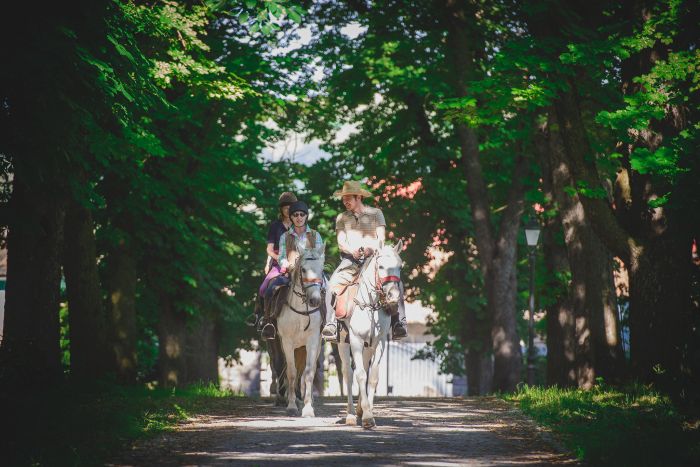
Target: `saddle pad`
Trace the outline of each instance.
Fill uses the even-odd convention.
[[[265,306],[269,307],[268,314],[271,318],[277,318],[279,315],[284,304],[286,303],[290,287],[288,284],[283,284],[277,286],[273,292],[269,300],[266,300]]]
[[[334,295],[334,303],[335,315],[337,319],[349,319],[352,315],[355,304],[355,298],[359,289],[359,283],[355,283],[347,286],[344,291],[342,291],[340,295]]]

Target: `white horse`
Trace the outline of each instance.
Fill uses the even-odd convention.
[[[400,240],[396,247],[384,246],[366,262],[360,272],[359,287],[356,298],[355,308],[349,321],[344,321],[349,331],[349,343],[340,342],[338,346],[343,368],[343,377],[347,392],[347,408],[346,425],[356,425],[358,415],[362,420],[363,428],[371,428],[376,425],[373,412],[373,403],[379,376],[379,366],[388,344],[391,318],[389,311],[396,312],[401,296],[400,270],[403,264],[399,254],[403,245]],[[357,415],[353,403],[353,370],[351,366],[351,356],[355,363],[355,373],[359,389],[359,397]],[[330,292],[327,296],[327,306],[330,306]]]
[[[295,364],[295,349],[306,348],[305,368],[300,382],[301,393],[304,398],[303,417],[315,417],[312,404],[313,392],[313,381],[321,346],[320,334],[322,315],[320,308],[322,301],[323,272],[325,243],[313,249],[297,248],[299,256],[292,271],[288,296],[277,320],[277,328],[286,360],[288,415],[293,416],[298,415],[296,400],[296,389],[297,371],[300,371]]]

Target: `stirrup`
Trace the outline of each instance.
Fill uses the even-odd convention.
[[[330,321],[324,327],[321,333],[323,340],[327,342],[336,343],[338,342],[338,331],[339,327],[337,323],[338,322]],[[330,326],[333,326],[333,331],[330,331]]]
[[[272,322],[267,322],[263,327],[261,332],[261,336],[265,339],[270,340],[274,340],[276,337],[276,328]]]

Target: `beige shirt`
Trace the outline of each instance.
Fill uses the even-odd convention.
[[[345,232],[348,244],[352,250],[356,250],[364,246],[371,246],[376,249],[375,242],[377,238],[376,229],[381,226],[386,226],[385,219],[383,213],[380,209],[364,205],[362,214],[356,215],[350,211],[346,211],[338,215],[336,221],[336,233],[343,231]]]

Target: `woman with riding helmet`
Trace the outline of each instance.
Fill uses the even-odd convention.
[[[320,234],[316,231],[310,228],[308,224],[308,207],[306,203],[302,201],[296,201],[289,206],[289,215],[292,221],[292,226],[279,237],[278,241],[279,249],[278,262],[280,269],[280,275],[271,282],[270,289],[273,289],[277,284],[285,281],[287,279],[283,275],[287,274],[289,269],[294,267],[297,255],[297,247],[303,249],[311,249],[320,246],[323,242]],[[270,319],[266,319],[266,323],[262,330],[262,337],[266,339],[274,339],[276,335],[276,330],[274,325]]]

